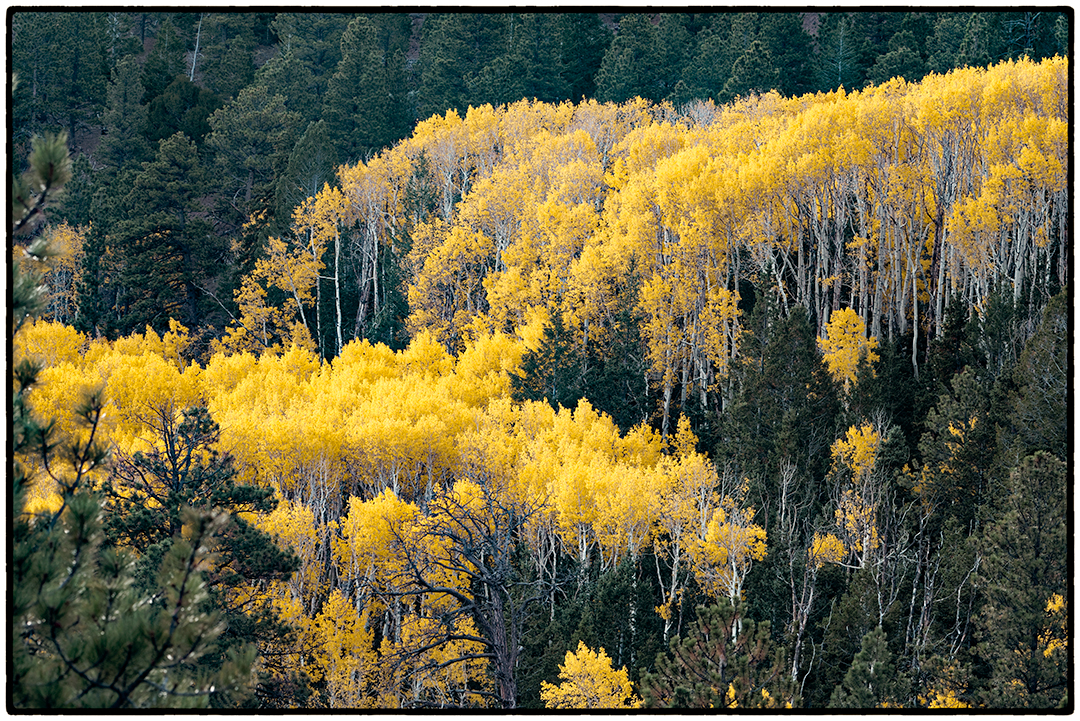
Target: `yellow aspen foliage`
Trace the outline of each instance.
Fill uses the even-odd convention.
[[[402,501],[388,488],[370,501],[362,501],[355,497],[350,498],[348,515],[342,519],[340,526],[341,538],[334,543],[334,555],[341,572],[350,580],[384,587],[403,567],[404,558],[395,550],[412,535],[414,525],[417,521],[419,510],[415,505]]]
[[[1068,621],[1067,602],[1062,594],[1054,593],[1048,600],[1045,608],[1046,620],[1046,625],[1039,635],[1039,644],[1045,658],[1056,658],[1058,663],[1067,663],[1068,651]]]
[[[318,556],[319,544],[315,517],[311,509],[303,504],[285,499],[279,489],[275,494],[278,505],[271,513],[258,516],[254,519],[255,526],[272,537],[279,547],[291,550],[300,560],[300,567],[278,591],[285,617],[296,622],[302,614],[304,608],[319,592]]]
[[[331,708],[375,708],[377,700],[372,693],[377,682],[376,674],[378,661],[375,654],[373,634],[367,628],[367,611],[359,615],[355,606],[338,589],[334,589],[312,625],[314,660],[319,678],[325,685],[326,697]]]
[[[24,508],[24,512],[31,515],[45,513],[55,513],[62,508],[64,501],[63,497],[57,492],[53,491],[46,492],[42,490],[41,484],[36,484],[29,491]]]
[[[451,109],[443,116],[436,115],[418,123],[408,144],[412,152],[424,152],[431,165],[431,174],[439,193],[437,208],[441,221],[450,222],[455,198],[464,194],[471,169],[467,161],[469,154],[467,132],[462,119],[455,110]]]
[[[421,331],[412,340],[406,350],[399,355],[399,362],[404,373],[410,373],[420,376],[442,377],[450,374],[454,364],[454,359],[436,339],[433,334],[427,331]]]
[[[453,625],[452,632],[462,638],[437,645],[418,656],[398,671],[401,682],[398,687],[406,687],[408,700],[433,703],[442,708],[481,707],[487,706],[494,685],[489,670],[490,662],[479,655],[485,652],[480,644],[464,637],[477,637],[478,633],[472,620],[465,617]],[[401,643],[393,646],[384,643],[383,658],[395,653],[428,645],[443,630],[432,615],[441,612],[440,608],[424,609],[421,614],[409,616],[403,623]],[[390,696],[384,691],[382,698]]]
[[[652,543],[657,515],[659,499],[656,493],[656,483],[652,470],[633,463],[621,462],[609,469],[605,492],[596,498],[596,515],[592,525],[594,535],[601,552],[602,562],[612,567],[626,557],[636,560],[642,551]]]
[[[435,243],[419,242],[412,247],[407,263],[416,269],[408,289],[409,306],[412,311],[407,322],[408,329],[414,333],[426,328],[430,329],[438,340],[457,350],[463,345],[466,328],[477,314],[485,310],[486,303],[483,282],[492,258],[493,240],[485,234],[466,227],[456,225],[444,230],[445,226],[435,223],[426,231],[420,231],[421,241],[426,232],[434,234]],[[426,247],[431,247],[430,253],[425,254]]]
[[[926,707],[932,709],[953,709],[970,708],[969,704],[958,698],[954,690],[950,689],[943,692],[939,691],[934,693]]]
[[[201,380],[207,396],[213,399],[229,393],[234,390],[255,367],[258,362],[256,356],[250,353],[214,353],[204,367]]]
[[[222,338],[213,340],[212,347],[215,355],[248,352],[260,352],[280,346],[281,342],[290,336],[289,328],[292,321],[287,315],[286,309],[267,305],[267,291],[254,274],[244,277],[233,296],[242,316],[229,326]]]
[[[73,322],[77,314],[76,291],[81,263],[84,255],[85,238],[88,227],[73,227],[65,221],[57,225],[48,225],[44,232],[52,254],[44,264],[43,280],[49,291],[49,316],[53,320],[65,323]]]
[[[634,693],[626,668],[615,670],[610,659],[602,647],[596,653],[579,641],[576,652],[567,651],[564,663],[559,665],[559,677],[563,682],[557,686],[546,681],[541,682],[540,696],[547,709],[612,709],[639,708],[642,702]]]
[[[839,506],[834,512],[835,521],[846,541],[844,545],[854,549],[858,555],[860,568],[865,562],[868,554],[879,547],[876,508],[869,503],[853,488],[844,491],[839,501]]]
[[[502,333],[494,333],[478,337],[457,357],[453,375],[448,378],[452,394],[470,406],[483,407],[493,400],[510,396],[510,374],[519,372],[521,359],[526,350],[522,342]]]
[[[58,322],[39,319],[25,325],[12,340],[13,358],[16,363],[26,357],[47,367],[55,366],[66,363],[78,366],[87,347],[87,338],[70,326]]]
[[[880,356],[873,352],[878,345],[876,337],[866,338],[866,327],[859,315],[851,307],[834,312],[831,316],[826,328],[826,338],[818,338],[818,344],[823,353],[829,372],[835,380],[842,383],[846,394],[856,378],[860,361],[864,359],[871,363],[878,361]]]
[[[962,679],[955,664],[951,663],[942,667],[934,676],[925,693],[917,696],[918,705],[933,709],[955,709],[970,708],[970,704],[966,702],[961,698],[968,690],[968,684]]]
[[[849,427],[845,437],[834,442],[831,449],[834,467],[844,466],[849,469],[856,481],[863,479],[874,468],[880,443],[880,435],[868,422],[859,427],[853,426]]]
[[[753,508],[740,508],[730,497],[726,497],[721,506],[715,510],[709,520],[706,532],[695,549],[695,574],[706,592],[713,596],[726,595],[733,603],[741,597],[743,582],[751,567],[753,561],[764,560],[767,550],[765,529],[753,522],[755,512]]]
[[[815,532],[808,553],[810,563],[817,569],[826,563],[841,563],[847,552],[842,541],[831,533],[825,533]]]
[[[169,329],[165,334],[160,336],[148,325],[143,334],[134,333],[128,336],[119,338],[110,345],[115,353],[131,355],[155,354],[170,362],[178,371],[183,371],[187,364],[184,359],[190,344],[189,330],[177,321],[169,318]]]
[[[691,563],[708,529],[708,523],[720,501],[717,489],[719,481],[715,466],[703,455],[694,450],[697,440],[690,428],[688,418],[680,416],[672,445],[673,455],[664,456],[657,464],[655,475],[657,503],[656,532],[654,546],[659,555],[666,558],[670,567],[670,574],[658,574],[664,603],[656,609],[665,620],[665,633],[670,629],[676,604],[681,602],[684,586],[679,572]]]

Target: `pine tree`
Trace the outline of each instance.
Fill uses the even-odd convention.
[[[830,708],[870,709],[896,704],[902,700],[891,653],[887,646],[884,630],[879,626],[863,637],[860,650],[856,655],[841,684],[834,690],[829,703]]]
[[[28,170],[21,175],[13,178],[12,187],[12,236],[29,235],[44,219],[46,209],[50,201],[56,199],[71,178],[71,163],[67,147],[67,133],[61,133],[57,135],[36,136],[32,139]]]
[[[218,259],[223,250],[210,232],[209,224],[199,216],[206,180],[195,144],[180,133],[161,141],[156,157],[136,176],[122,204],[126,217],[117,224],[110,244],[117,254],[116,284],[120,291],[117,300],[115,330],[123,334],[151,325],[165,330],[171,317],[190,327],[198,326],[202,315],[198,301],[208,279],[216,275],[220,267]]]
[[[926,431],[918,444],[924,468],[922,488],[927,501],[931,499],[943,515],[956,517],[969,534],[974,530],[994,492],[998,474],[994,456],[997,442],[996,427],[1000,422],[1001,408],[994,401],[993,389],[986,387],[985,375],[969,368],[953,378],[949,392],[941,394],[936,406],[928,412],[925,422]]]
[[[20,140],[45,131],[65,130],[73,142],[79,132],[97,125],[97,118],[101,111],[109,69],[104,51],[104,13],[56,12],[36,10],[13,13],[11,18],[12,68],[22,79],[20,92],[14,95],[16,139]]]
[[[611,38],[610,34],[603,24],[597,13],[559,13],[557,21],[559,50],[558,55],[560,67],[560,76],[566,93],[565,97],[573,102],[579,102],[584,98],[592,98],[595,94],[595,77]]]
[[[303,121],[311,121],[321,114],[321,99],[316,94],[316,79],[310,68],[301,62],[295,48],[291,47],[280,51],[257,70],[252,83],[265,86],[271,95],[279,95],[285,98],[286,107],[289,111],[299,113]]]
[[[275,181],[275,216],[279,233],[284,232],[291,221],[293,210],[307,198],[315,196],[325,184],[334,182],[336,176],[337,156],[328,136],[325,120],[310,123],[291,151],[284,171],[278,174]]]
[[[773,646],[768,622],[757,623],[745,617],[743,606],[723,602],[717,605],[697,608],[697,618],[684,636],[671,639],[669,654],[657,654],[654,672],[645,674],[640,685],[645,708],[699,709],[704,708],[789,708],[797,703],[797,692],[787,669],[784,650]]]
[[[364,160],[403,137],[408,131],[409,125],[406,108],[406,85],[404,79],[404,51],[390,42],[395,36],[386,25],[386,18],[377,23],[361,15],[350,22],[342,38],[342,56],[336,70],[329,80],[322,118],[326,123],[326,131],[338,158],[343,162],[353,163]]]
[[[783,318],[774,298],[756,303],[751,324],[753,340],[745,340],[737,373],[739,386],[724,425],[722,439],[715,452],[719,457],[731,457],[738,465],[739,473],[754,479],[779,479],[779,461],[784,458],[796,462],[806,481],[799,485],[815,503],[821,503],[824,489],[811,479],[823,479],[828,463],[828,448],[840,408],[837,389],[815,349],[817,340],[804,307],[796,306],[787,319]]]
[[[66,222],[73,227],[88,226],[90,221],[91,204],[97,181],[97,175],[92,168],[90,160],[86,154],[79,154],[71,164],[72,177],[65,187],[64,192],[57,206],[51,212],[52,220],[57,223]]]
[[[208,120],[212,113],[222,105],[221,100],[213,93],[192,83],[185,75],[179,75],[166,87],[162,93],[149,101],[147,111],[147,140],[157,142],[178,133],[182,133],[197,143],[201,143],[205,137],[211,130]]]
[[[1012,458],[1022,457],[1037,450],[1045,450],[1060,458],[1067,458],[1069,451],[1069,413],[1067,400],[1069,391],[1068,352],[1068,292],[1067,287],[1053,297],[1043,310],[1042,319],[1035,333],[1026,343],[1013,373],[1013,379],[1016,389],[1009,400],[1009,412],[1006,425],[1003,429],[1005,451],[1013,454]]]
[[[680,81],[680,89],[676,95],[676,102],[684,103],[694,99],[717,99],[729,78],[733,61],[728,54],[726,29],[715,23],[699,33],[694,39],[695,47],[683,71],[683,75]]]
[[[927,65],[929,70],[939,74],[944,74],[959,65],[957,61],[960,47],[968,21],[968,14],[959,12],[944,12],[937,15],[934,22],[932,32],[926,41],[928,56]]]
[[[586,369],[574,352],[573,338],[566,329],[559,312],[554,312],[550,324],[546,327],[540,347],[534,352],[529,352],[522,359],[521,374],[512,374],[511,379],[513,398],[519,402],[527,400],[545,400],[555,408],[574,408],[584,395]]]
[[[140,79],[140,69],[135,56],[126,56],[119,61],[114,71],[114,76],[108,87],[106,107],[102,117],[104,132],[98,151],[100,159],[106,166],[106,172],[111,175],[119,170],[137,166],[150,154],[146,137],[148,110],[142,101],[145,92]]]
[[[265,85],[251,85],[242,89],[236,99],[214,112],[208,120],[213,131],[207,136],[207,148],[215,153],[217,176],[221,179],[219,193],[227,205],[218,212],[238,227],[252,216],[254,209],[270,205],[275,181],[285,169],[289,155],[296,141],[299,114],[287,110],[284,97],[271,95]]]
[[[247,677],[253,657],[233,655],[218,660],[216,672],[206,673],[196,665],[222,630],[217,617],[198,608],[207,594],[200,569],[210,561],[203,547],[220,525],[217,517],[184,510],[182,518],[189,531],[153,569],[150,587],[141,590],[135,585],[132,554],[102,549],[101,507],[93,488],[109,457],[102,435],[103,393],[94,390],[76,404],[77,430],[69,436],[60,435],[54,422],[42,422],[31,412],[26,398],[38,384],[39,365],[26,357],[15,364],[12,403],[13,509],[10,576],[11,656],[9,670],[9,711],[54,708],[118,708],[204,706],[212,689],[239,690]],[[25,320],[41,311],[48,298],[38,282],[38,274],[23,265],[38,262],[49,250],[37,243],[13,269],[12,298],[13,340]],[[32,169],[52,165],[68,156],[64,144],[52,143],[29,158]],[[53,492],[59,504],[31,507],[28,502],[31,489],[40,498]],[[54,174],[53,191],[63,187]]]
[[[685,13],[660,13],[655,37],[658,47],[659,56],[657,60],[656,76],[655,81],[656,87],[650,95],[659,100],[674,100],[678,83],[690,58],[691,37],[687,25],[692,16]]]
[[[818,36],[820,47],[816,71],[816,85],[819,90],[832,90],[842,86],[848,90],[860,88],[863,75],[863,67],[859,52],[862,40],[852,19],[845,13],[831,12],[821,14]]]
[[[877,84],[882,84],[895,77],[901,77],[910,82],[917,82],[927,73],[927,67],[919,48],[920,43],[911,31],[903,30],[892,37],[889,41],[889,51],[877,58],[875,64],[868,70],[867,77],[868,81]]]
[[[255,13],[200,13],[201,30],[197,30],[200,36],[199,56],[194,59],[196,78],[201,72],[206,87],[225,102],[238,96],[241,90],[251,83],[255,70],[253,59],[255,40],[254,28],[256,20]],[[189,67],[189,80],[192,74]]]
[[[270,25],[278,39],[279,51],[282,56],[292,54],[300,65],[305,69],[304,76],[311,78],[314,100],[308,103],[306,108],[294,107],[290,109],[305,112],[305,120],[314,120],[320,117],[329,79],[336,70],[341,58],[341,43],[344,32],[353,18],[352,14],[298,12],[294,13],[278,13]],[[297,100],[289,93],[281,93],[291,100]]]
[[[154,38],[154,47],[150,52],[143,67],[142,83],[146,92],[145,98],[148,103],[163,93],[184,71],[184,54],[186,50],[186,43],[177,31],[170,17],[166,17],[161,23]]]
[[[213,570],[205,574],[208,594],[204,604],[207,612],[217,614],[226,625],[200,665],[216,671],[222,658],[255,654],[263,673],[252,693],[223,691],[211,693],[210,704],[218,708],[249,706],[259,702],[262,695],[280,696],[274,689],[297,684],[295,670],[267,664],[267,653],[281,644],[296,643],[295,631],[281,621],[269,598],[258,595],[259,586],[270,581],[285,581],[298,565],[297,557],[277,547],[269,536],[239,514],[270,513],[277,505],[271,488],[236,483],[237,472],[231,455],[217,452],[220,431],[205,407],[197,406],[177,412],[170,403],[156,407],[148,424],[156,431],[155,445],[147,453],[118,454],[111,468],[107,493],[105,533],[110,545],[137,550],[142,555],[136,565],[136,575],[147,581],[155,560],[168,554],[173,546],[181,541],[185,509],[193,509],[219,518],[219,529],[207,546],[217,559]]]
[[[773,67],[779,70],[776,89],[789,98],[813,91],[813,41],[804,28],[801,14],[790,12],[761,13],[760,21],[760,39],[772,57]]]
[[[1055,652],[1050,643],[1050,609],[1056,596],[1068,599],[1067,478],[1065,464],[1052,455],[1042,451],[1026,458],[1011,474],[1000,517],[986,526],[979,545],[983,561],[979,569],[980,585],[984,586],[988,601],[977,618],[977,656],[989,669],[988,677],[976,679],[975,696],[988,706],[1003,709],[1055,708],[1064,701],[1067,687],[1067,654]]]
[[[725,84],[721,94],[721,100],[728,100],[747,95],[767,93],[778,85],[780,73],[775,66],[770,52],[760,40],[754,40],[743,54],[737,58],[732,67],[731,75]]]
[[[475,105],[489,103],[494,105],[509,104],[524,99],[535,99],[545,102],[555,102],[569,98],[569,90],[561,76],[561,51],[558,35],[558,15],[530,13],[510,15],[507,31],[507,49],[484,66],[470,86],[470,94]]]
[[[662,53],[656,31],[648,15],[632,12],[620,20],[617,34],[608,48],[596,76],[596,87],[597,99],[601,101],[623,102],[637,96],[654,101],[660,101],[667,93],[661,91],[660,77]]]
[[[500,14],[484,14],[437,13],[428,16],[423,23],[418,65],[419,79],[417,94],[417,117],[422,120],[437,114],[442,115],[454,108],[463,117],[469,105],[477,104],[470,94],[469,85],[505,46],[507,16]]]

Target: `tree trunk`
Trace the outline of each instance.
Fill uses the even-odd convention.
[[[335,304],[335,323],[337,346],[336,355],[340,354],[343,346],[342,325],[342,319],[340,285],[340,231],[335,236],[334,247],[335,245],[335,257],[334,261],[335,265],[334,276]]]
[[[194,83],[194,77],[199,49],[201,34],[201,26],[204,16],[201,12],[198,27],[195,47],[193,55],[191,68],[189,76],[189,81]],[[250,188],[249,193],[248,200],[250,200]]]

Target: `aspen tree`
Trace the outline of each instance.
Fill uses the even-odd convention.
[[[575,652],[567,651],[564,664],[559,666],[559,677],[563,682],[556,686],[545,681],[541,683],[541,697],[547,708],[592,709],[599,708],[637,708],[642,702],[635,696],[625,668],[615,670],[610,659],[602,648],[595,652],[580,642]]]

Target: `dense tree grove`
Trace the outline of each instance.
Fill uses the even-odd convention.
[[[1072,709],[1069,637],[1070,271],[1069,12],[545,13],[408,13],[10,12],[14,169],[11,230],[12,518],[9,712],[43,708],[905,708]]]

